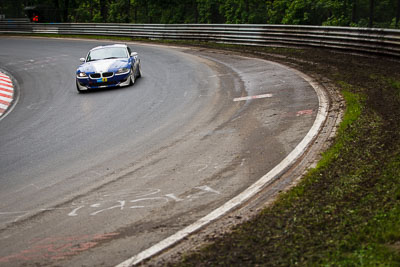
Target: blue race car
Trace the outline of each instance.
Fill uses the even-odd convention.
[[[76,86],[79,93],[90,89],[125,86],[134,84],[136,78],[141,77],[141,69],[140,60],[137,52],[132,52],[128,46],[123,44],[116,44],[110,45],[96,47],[90,50],[86,57],[79,59],[82,63],[76,71]]]

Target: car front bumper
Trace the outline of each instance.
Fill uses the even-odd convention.
[[[130,83],[130,71],[129,73],[118,75],[114,75],[113,77],[109,78],[105,78],[95,79],[88,77],[80,78],[82,77],[77,77],[76,79],[76,83],[79,90],[85,90],[102,88],[119,87],[128,86]]]

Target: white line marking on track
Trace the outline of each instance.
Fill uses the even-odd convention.
[[[185,200],[178,197],[173,194],[167,194],[164,196],[166,196],[176,201],[177,202],[183,201]]]
[[[78,215],[77,212],[78,210],[84,207],[85,206],[80,206],[76,208],[67,215],[70,216],[77,216]]]
[[[233,101],[237,102],[238,101],[245,101],[254,99],[269,98],[270,98],[274,95],[270,94],[261,94],[263,95],[249,96],[236,98],[235,97]]]
[[[218,191],[213,189],[208,186],[198,186],[200,187],[195,187],[195,188],[206,191],[207,192],[209,192],[217,194],[222,194]]]

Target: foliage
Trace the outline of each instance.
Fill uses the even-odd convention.
[[[63,22],[105,22],[128,23],[195,23],[270,24],[286,24],[344,26],[368,26],[392,28],[399,27],[400,5],[400,0],[180,0],[82,0],[78,1],[74,0],[0,0],[0,14],[5,14],[9,17],[23,16],[23,7],[37,5],[46,6],[55,16],[47,20],[57,20]]]

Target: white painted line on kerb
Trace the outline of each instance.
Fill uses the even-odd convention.
[[[8,91],[2,90],[1,85],[0,87],[0,93],[5,95],[9,95],[11,98],[13,95],[13,93]],[[9,88],[5,89],[8,90],[12,90],[12,87],[11,89]]]
[[[4,77],[2,81],[2,78],[0,78],[0,84],[7,86],[7,84],[10,88],[12,85],[12,84],[10,80],[5,80]]]
[[[0,120],[4,118],[8,111],[9,112],[12,107],[12,102],[14,98],[14,89],[12,81],[10,77],[0,72]]]
[[[8,102],[12,102],[12,98],[10,97],[6,97],[0,96],[0,100]]]
[[[0,88],[10,90],[14,89],[12,87],[3,85],[0,84]]]
[[[236,98],[235,97],[233,101],[237,102],[238,101],[245,101],[253,99],[270,98],[274,95],[271,94],[261,94],[263,95],[249,96]]]
[[[186,237],[210,223],[216,220],[248,200],[262,190],[267,185],[277,177],[282,174],[293,164],[299,159],[318,134],[326,119],[328,112],[329,101],[322,88],[310,77],[294,69],[284,66],[288,69],[296,73],[308,82],[314,89],[318,97],[319,107],[317,115],[313,125],[307,134],[303,139],[290,154],[269,172],[240,194],[212,212],[194,223],[136,255],[117,265],[116,267],[126,267],[135,265],[157,254],[180,241]],[[269,62],[276,65],[281,66],[279,63]]]

